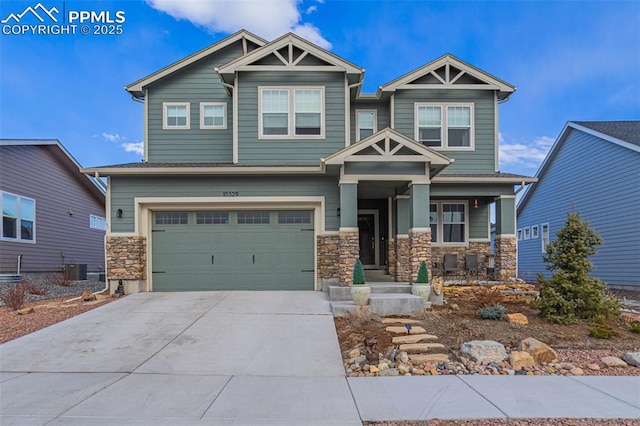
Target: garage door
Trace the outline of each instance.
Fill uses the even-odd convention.
[[[314,239],[312,211],[272,211],[253,210],[245,211],[153,212],[152,247],[153,291],[236,290],[314,290]]]

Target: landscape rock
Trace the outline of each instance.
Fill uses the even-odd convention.
[[[593,371],[597,371],[601,369],[599,365],[597,364],[593,363],[588,365],[587,366],[588,369]]]
[[[473,360],[481,363],[498,362],[506,359],[508,355],[503,344],[498,342],[487,340],[479,341],[481,340],[474,340],[462,344],[460,349],[461,355],[465,356]]]
[[[445,345],[438,343],[415,343],[411,344],[401,344],[399,348],[401,351],[414,352],[427,352],[434,349],[445,349]]]
[[[535,361],[529,353],[525,351],[512,351],[509,356],[509,362],[513,368],[513,369],[517,370],[521,369],[525,367],[530,367],[535,365]]]
[[[398,352],[395,358],[395,360],[404,364],[408,362],[409,361],[409,357],[406,351],[401,351],[399,352]]]
[[[416,324],[420,322],[419,320],[404,318],[385,318],[380,321],[384,324]]]
[[[371,365],[369,368],[369,373],[378,373],[380,370],[377,366]]]
[[[606,366],[608,367],[623,368],[629,366],[626,362],[619,358],[612,356],[609,356],[601,358],[601,362]]]
[[[379,371],[389,370],[388,369],[390,368],[388,364],[385,362],[381,362],[377,367]]]
[[[399,375],[399,371],[397,369],[393,368],[394,369],[388,369],[380,371],[378,374],[379,377],[384,377],[397,376]]]
[[[570,374],[576,376],[582,376],[584,375],[584,371],[580,368],[579,367],[575,367],[570,370],[569,371]]]
[[[438,338],[437,336],[428,334],[411,334],[411,335],[392,337],[392,343],[397,344],[406,344],[417,343],[426,340],[437,340]]]
[[[515,313],[511,314],[507,314],[507,319],[510,324],[514,324],[527,325],[528,323],[528,319],[524,314],[520,313]]]
[[[19,315],[26,315],[35,312],[33,307],[28,307],[30,308],[26,308],[18,310],[17,313]]]
[[[629,353],[625,353],[622,359],[628,364],[632,366],[639,367],[640,367],[640,352],[627,352]]]
[[[357,358],[361,356],[361,353],[359,349],[356,348],[349,351],[348,356],[348,358],[352,359]]]
[[[388,326],[387,328],[386,326],[386,331],[393,333],[399,334],[417,334],[426,333],[425,329],[419,326],[413,326],[410,331],[409,333],[407,332],[407,328],[403,326]]]
[[[558,357],[556,352],[550,347],[544,343],[530,337],[521,341],[518,347],[518,351],[526,351],[532,356],[536,363],[549,363],[558,361]]]
[[[84,292],[83,290],[82,297],[83,301],[87,302],[89,301],[93,301],[97,299],[96,295],[91,292],[87,290],[85,290]]]

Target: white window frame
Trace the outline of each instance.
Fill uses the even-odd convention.
[[[163,102],[163,130],[181,130],[190,129],[190,102]],[[169,125],[167,120],[168,118],[168,107],[175,107],[178,106],[182,106],[186,107],[186,125],[182,126],[183,125]]]
[[[438,201],[430,201],[429,210],[431,205],[437,205],[437,241],[432,241],[432,245],[449,247],[456,246],[467,246],[469,242],[469,229],[470,225],[469,214],[469,202],[462,200],[438,200]],[[465,218],[464,225],[464,236],[462,242],[444,242],[444,218],[443,205],[447,204],[459,204],[464,206],[464,214]],[[430,217],[430,210],[429,212],[428,211]]]
[[[297,140],[302,139],[325,139],[326,130],[325,117],[326,117],[325,110],[326,106],[325,97],[325,86],[258,86],[258,139],[293,139]],[[318,90],[320,93],[320,101],[321,105],[320,112],[320,135],[299,135],[295,134],[295,92],[298,90]],[[286,90],[288,93],[288,129],[286,135],[267,135],[263,134],[263,113],[262,108],[263,92],[269,90]]]
[[[547,246],[550,242],[550,228],[549,223],[542,223],[541,226],[541,241],[542,253],[546,253],[546,248]],[[545,234],[545,227],[546,229],[546,237]]]
[[[206,129],[204,130],[213,129],[227,129],[227,104],[224,102],[200,102],[200,129]],[[222,121],[223,121],[222,125],[205,125],[205,114],[204,112],[206,107],[215,107],[217,106],[222,107]]]
[[[414,139],[420,143],[419,132],[420,129],[418,117],[418,111],[420,107],[439,107],[441,111],[441,119],[440,134],[441,146],[430,146],[430,148],[437,150],[468,151],[475,151],[475,138],[474,103],[439,103],[417,102],[414,105]],[[448,144],[448,131],[449,127],[448,122],[448,107],[460,107],[460,106],[470,108],[470,123],[469,146],[456,146],[450,147]]]
[[[359,115],[362,113],[373,113],[373,123],[372,134],[375,134],[377,131],[377,109],[355,109],[356,127],[356,132],[355,136],[357,141],[361,141],[360,135],[360,131],[361,129],[360,124],[360,119]]]
[[[537,225],[532,225],[531,228],[531,237],[532,239],[536,239],[539,238],[539,226]]]
[[[89,225],[90,229],[93,229],[105,231],[107,230],[107,225],[106,218],[99,216],[90,214],[90,218]]]
[[[529,240],[531,235],[531,232],[530,227],[524,227],[523,230],[523,239],[525,240]]]
[[[523,231],[521,227],[520,229],[517,229],[517,239],[518,241],[522,240],[523,235]]]
[[[3,196],[6,195],[16,197],[17,210],[16,215],[16,238],[6,237],[4,235],[4,213],[0,224],[0,240],[33,244],[36,244],[36,233],[37,211],[37,204],[35,199],[28,197],[5,191],[0,191],[0,211],[4,212],[3,205]],[[32,227],[33,239],[22,239],[21,234],[21,222],[22,218],[21,213],[21,200],[27,200],[33,203],[34,214]]]

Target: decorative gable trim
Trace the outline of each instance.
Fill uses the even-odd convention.
[[[381,87],[380,92],[391,92],[401,89],[465,89],[494,90],[500,92],[499,99],[504,99],[516,90],[517,88],[451,55],[447,54]]]
[[[343,149],[322,160],[325,165],[342,165],[346,162],[423,162],[438,166],[447,166],[455,160],[446,156],[412,140],[390,128],[385,128],[377,133],[357,143]]]
[[[243,46],[243,51],[246,56],[248,52],[248,41],[260,47],[266,44],[267,41],[245,30],[241,30],[232,35],[213,44],[191,55],[168,66],[133,83],[124,88],[138,98],[144,97],[144,87],[202,59],[236,42],[241,41]]]
[[[292,33],[289,33],[217,69],[220,75],[232,74],[238,71],[326,71],[345,72],[349,74],[364,74],[363,69]]]

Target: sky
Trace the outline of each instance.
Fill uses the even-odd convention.
[[[88,167],[140,161],[142,157],[143,105],[133,101],[123,87],[244,28],[270,41],[291,31],[366,69],[362,93],[373,93],[379,86],[448,53],[518,87],[516,92],[499,109],[500,171],[533,176],[567,121],[640,120],[640,1],[409,1],[273,0],[231,1],[209,0],[21,1],[1,0],[0,7],[0,66],[0,138],[58,139],[82,166]],[[43,34],[28,27],[40,24],[54,34]],[[43,23],[27,8],[32,7]]]

